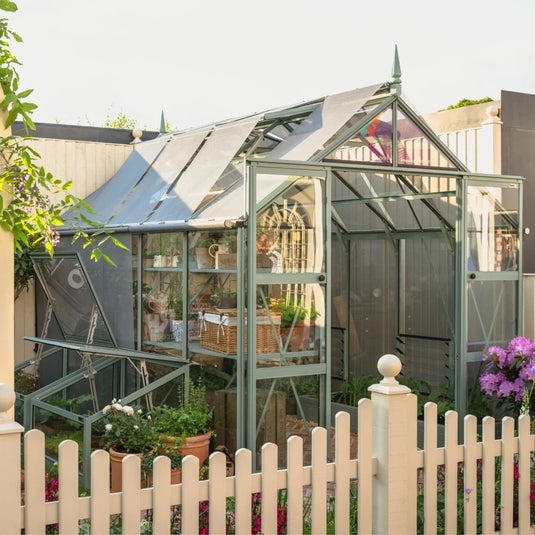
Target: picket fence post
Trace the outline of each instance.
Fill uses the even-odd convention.
[[[394,377],[401,372],[401,362],[396,355],[384,355],[379,359],[377,367],[383,378],[380,383],[370,386],[372,405],[372,455],[376,458],[377,468],[372,487],[373,504],[372,509],[372,529],[374,534],[390,535],[404,533],[416,533],[416,474],[415,459],[417,448],[417,399],[408,387],[399,384]]]
[[[12,411],[15,400],[15,394],[13,388],[8,384],[0,383],[0,494],[0,534],[12,535],[21,531],[21,434],[25,429],[13,420]]]

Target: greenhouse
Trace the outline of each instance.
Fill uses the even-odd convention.
[[[67,231],[55,257],[35,256],[35,266],[43,289],[39,356],[18,367],[38,366],[41,383],[35,392],[23,396],[26,427],[34,423],[39,410],[77,420],[85,429],[84,448],[105,404],[115,397],[149,406],[173,400],[174,385],[186,376],[202,376],[215,387],[210,393],[218,439],[230,450],[245,446],[258,453],[263,441],[277,442],[284,459],[286,414],[329,427],[331,395],[351,379],[375,371],[378,356],[395,352],[403,361],[404,374],[433,385],[454,387],[456,409],[467,413],[485,347],[505,343],[518,332],[520,322],[522,178],[472,174],[418,116],[401,94],[400,72],[396,61],[392,81],[199,128],[175,132],[138,144],[118,173],[86,199],[100,223],[127,247],[108,250],[118,267],[89,261],[87,251],[73,244]],[[84,398],[89,415],[46,403],[50,395],[70,399],[75,395]]]

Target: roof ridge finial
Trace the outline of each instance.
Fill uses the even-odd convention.
[[[394,92],[399,95],[401,92],[401,70],[398,52],[398,48],[396,43],[395,48],[395,52],[393,65],[392,70],[392,78],[391,87]]]
[[[162,109],[161,116],[160,127],[159,131],[161,135],[162,134],[166,133],[166,124],[164,116],[164,112]]]

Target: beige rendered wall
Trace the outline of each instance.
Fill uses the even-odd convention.
[[[133,149],[133,145],[68,140],[48,139],[29,139],[27,143],[41,155],[41,163],[47,171],[52,173],[55,177],[64,181],[71,180],[74,186],[68,191],[77,197],[85,198],[114,175]],[[24,291],[15,302],[14,315],[14,358],[16,365],[34,356],[34,343],[24,341],[23,336],[36,336],[35,321],[35,292],[32,284],[28,291]],[[11,278],[13,270],[13,255],[11,251]],[[51,196],[53,200],[58,200],[58,196]],[[6,250],[2,247],[0,255]]]
[[[449,148],[471,171],[481,173],[501,173],[501,122],[499,117],[501,104],[499,100],[485,103],[432,113],[424,116],[423,118]]]

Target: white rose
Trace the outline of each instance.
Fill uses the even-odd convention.
[[[134,410],[132,407],[128,406],[124,406],[122,410],[126,415],[131,416],[134,414]]]
[[[110,411],[111,407],[110,405],[106,405],[102,410],[103,415],[104,414],[106,414]]]
[[[143,413],[142,409],[138,409],[137,413],[140,415]]]
[[[134,425],[134,429],[137,430],[139,430],[139,426],[138,425]]]
[[[105,429],[107,433],[108,432],[111,431],[113,427],[112,424],[109,423],[105,425]]]
[[[115,403],[111,406],[116,410],[118,411],[122,411],[123,409],[123,408],[119,403]]]

